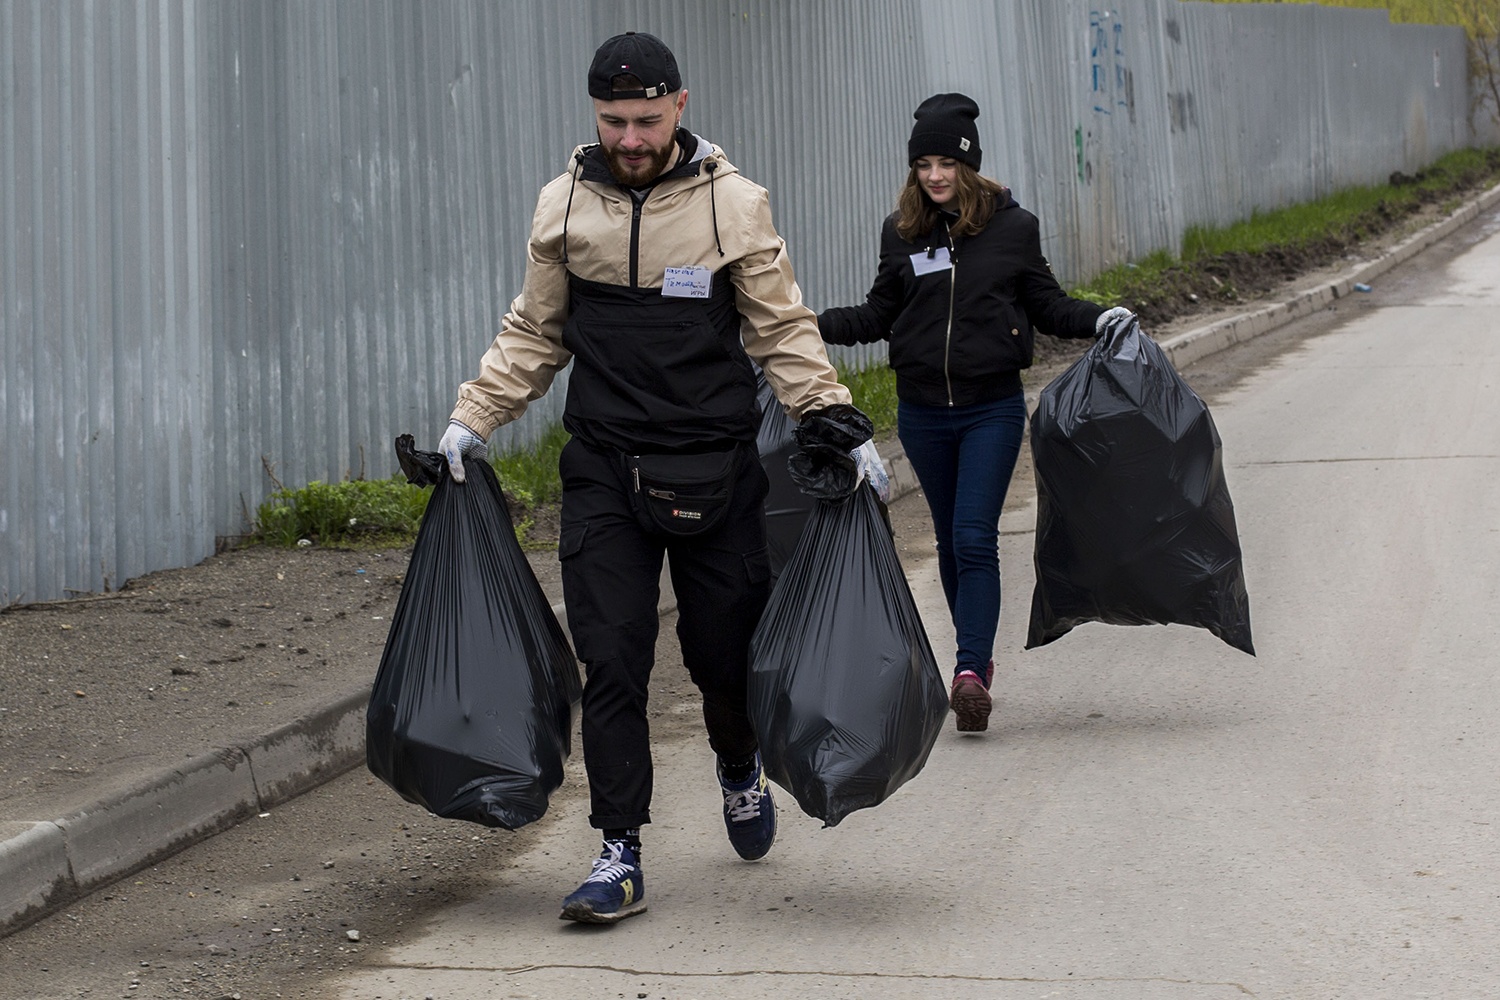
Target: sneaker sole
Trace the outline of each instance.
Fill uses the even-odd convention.
[[[739,847],[731,841],[731,845],[741,859],[748,862],[759,861],[768,855],[775,843],[775,831],[773,830],[771,839],[759,853],[751,854],[746,854],[740,851]]]
[[[992,708],[992,700],[987,692],[957,694],[952,698],[951,705],[957,720],[957,732],[982,732],[987,730],[988,721]]]
[[[642,900],[608,913],[597,912],[583,902],[576,902],[565,905],[559,915],[559,919],[594,924],[611,924],[646,911],[648,905]]]

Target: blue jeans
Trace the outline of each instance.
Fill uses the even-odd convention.
[[[995,402],[961,407],[936,407],[900,402],[898,408],[898,434],[927,499],[935,529],[941,581],[956,632],[957,658],[955,671],[971,670],[986,678],[998,624],[1001,601],[998,543],[999,519],[1024,434],[1025,398],[1020,394]]]

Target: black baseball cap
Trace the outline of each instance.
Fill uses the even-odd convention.
[[[609,38],[597,49],[588,74],[588,92],[591,97],[603,100],[653,98],[681,90],[681,78],[674,55],[661,39],[648,33],[631,31]],[[641,81],[642,86],[627,90],[614,89],[614,80],[621,75],[632,75]]]

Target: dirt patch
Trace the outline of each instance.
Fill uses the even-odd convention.
[[[0,616],[0,819],[55,819],[107,788],[217,747],[247,741],[315,706],[373,681],[411,550],[278,549],[251,547],[220,554],[190,568],[158,572],[131,581],[112,595],[8,608]],[[551,600],[561,600],[555,554],[541,550],[529,557]]]

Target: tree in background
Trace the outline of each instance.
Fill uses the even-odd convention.
[[[1473,106],[1471,113],[1476,115],[1487,106],[1492,120],[1500,125],[1500,0],[1449,0],[1456,20],[1465,29],[1468,40],[1468,68],[1471,81]]]

